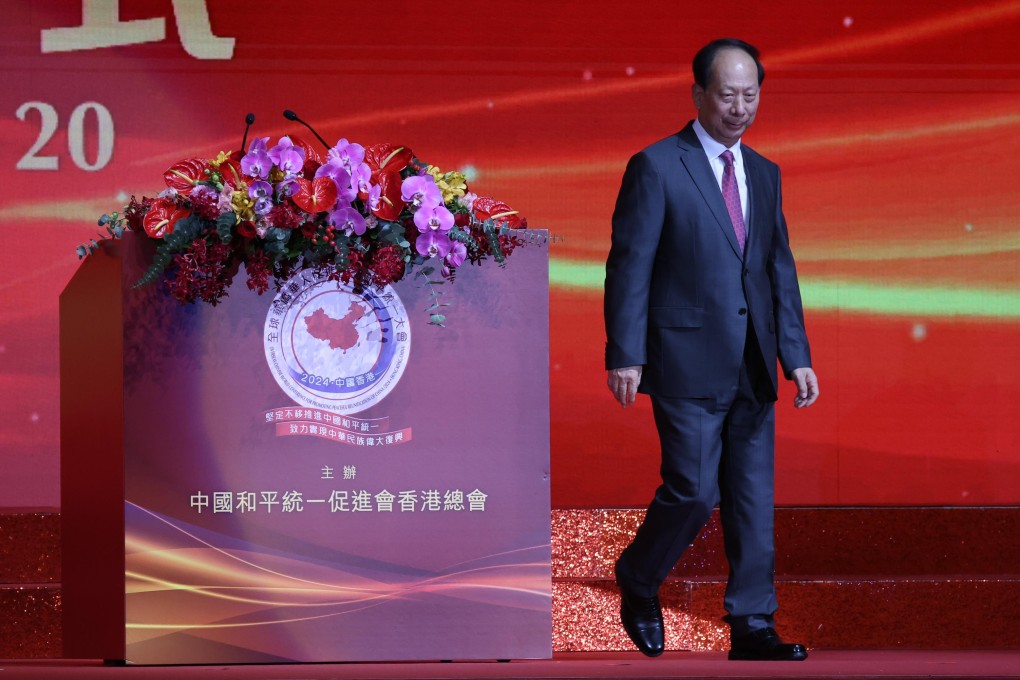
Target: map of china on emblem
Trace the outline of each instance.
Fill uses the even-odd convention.
[[[351,287],[310,270],[301,270],[285,283],[271,305],[267,315],[263,340],[268,365],[279,387],[298,404],[340,413],[352,414],[364,411],[382,400],[398,382],[407,364],[410,347],[410,326],[404,306],[393,288],[388,285],[380,291],[369,289],[357,292]]]

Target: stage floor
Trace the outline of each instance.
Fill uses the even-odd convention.
[[[1020,651],[845,651],[824,650],[811,652],[806,662],[729,662],[723,652],[670,652],[657,659],[647,659],[637,653],[558,653],[553,659],[508,662],[388,663],[214,666],[157,667],[110,667],[94,661],[62,660],[0,661],[0,680],[65,678],[72,680],[127,678],[134,680],[170,679],[267,680],[412,679],[444,680],[494,678],[551,679],[623,678],[634,679],[685,678],[819,678],[844,680],[870,678],[1020,678]]]

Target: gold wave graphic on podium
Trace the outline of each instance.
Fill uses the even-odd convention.
[[[353,615],[377,607],[411,601],[437,607],[446,598],[494,607],[541,611],[550,607],[549,544],[530,546],[503,553],[482,556],[461,564],[430,571],[396,563],[381,564],[370,570],[358,567],[358,558],[317,559],[309,555],[289,554],[254,544],[242,545],[236,539],[196,528],[129,503],[132,516],[145,518],[130,522],[125,542],[128,644],[182,632],[194,634],[217,629],[240,629],[315,621]],[[229,549],[218,544],[233,544]]]

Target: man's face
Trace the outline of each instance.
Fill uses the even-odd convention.
[[[712,138],[728,147],[736,143],[754,120],[759,101],[759,90],[757,68],[753,59],[747,53],[737,49],[724,49],[717,54],[711,68],[711,75],[707,89],[695,84],[692,89],[694,103],[699,112],[698,119]]]

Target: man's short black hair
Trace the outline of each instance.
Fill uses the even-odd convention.
[[[737,49],[745,52],[753,59],[756,65],[758,74],[758,84],[761,85],[765,76],[765,72],[760,60],[760,52],[756,47],[744,41],[733,38],[721,38],[711,42],[698,51],[693,60],[692,67],[695,83],[703,89],[707,89],[711,75],[711,69],[715,59],[719,52],[726,49]]]

